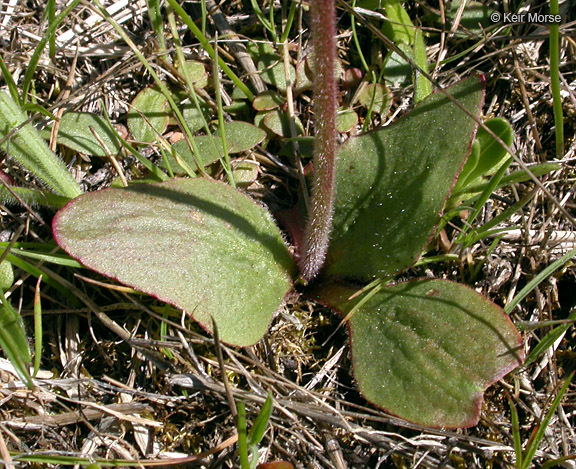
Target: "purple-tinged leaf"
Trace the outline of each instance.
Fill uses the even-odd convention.
[[[211,331],[211,316],[216,321],[221,339],[225,342],[242,346],[251,345],[263,336],[273,315],[291,288],[295,267],[279,230],[266,210],[228,185],[204,179],[176,179],[164,183],[136,185],[125,189],[109,189],[87,194],[75,199],[57,213],[53,224],[54,238],[63,249],[87,267],[184,310],[205,328]]]
[[[357,308],[348,321],[355,379],[362,394],[372,403],[401,418],[424,426],[453,428],[473,426],[478,422],[484,390],[524,361],[521,336],[501,308],[466,286],[442,280],[417,280],[381,289]],[[332,284],[315,290],[315,299],[347,316],[364,298],[348,299],[356,290],[345,286]]]
[[[456,105],[438,91],[418,104],[413,111],[397,122],[382,129],[349,140],[338,150],[336,177],[336,195],[332,237],[324,272],[331,277],[369,280],[394,274],[411,266],[419,257],[428,243],[439,220],[440,213],[470,150],[478,125]],[[483,99],[483,85],[481,77],[473,77],[448,88],[449,93],[474,116],[480,116]]]

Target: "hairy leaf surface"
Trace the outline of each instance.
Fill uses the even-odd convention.
[[[141,184],[123,189],[109,189],[84,195],[72,201],[57,214],[53,227],[55,239],[64,250],[90,268],[182,309],[194,317],[205,328],[211,331],[211,316],[215,318],[221,339],[225,342],[242,346],[253,344],[262,337],[272,317],[291,288],[295,267],[280,233],[268,212],[249,198],[225,184],[203,179],[178,179],[158,184]]]
[[[362,393],[369,401],[406,420],[430,427],[469,427],[478,422],[484,389],[522,363],[524,359],[521,337],[508,317],[502,309],[466,286],[442,280],[417,280],[381,289],[359,306],[348,321],[355,378]],[[356,290],[344,286],[333,284],[316,290],[316,296],[322,302],[346,316],[363,299],[347,300]]]
[[[439,220],[440,213],[469,151],[475,135],[477,124],[445,96],[438,92],[425,99],[409,114],[397,122],[380,130],[348,140],[338,151],[334,226],[326,266],[328,276],[366,280],[394,274],[411,266],[421,254],[429,240]],[[483,100],[482,80],[476,77],[461,82],[446,90],[474,116],[479,116]]]

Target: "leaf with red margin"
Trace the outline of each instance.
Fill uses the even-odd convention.
[[[439,221],[442,208],[470,151],[477,127],[476,122],[443,94],[438,91],[421,102],[407,115],[395,123],[384,128],[349,140],[339,149],[336,172],[336,195],[332,236],[324,272],[327,277],[359,279],[366,281],[395,274],[413,265],[427,245]],[[480,117],[484,94],[482,77],[472,77],[445,89],[473,116]]]
[[[348,322],[355,379],[361,392],[370,402],[403,419],[429,427],[459,428],[473,426],[478,422],[484,389],[524,362],[521,336],[501,308],[468,287],[446,280],[417,280],[383,288],[358,307]],[[344,285],[332,284],[314,289],[312,297],[346,316],[363,298],[348,300],[356,291]]]
[[[272,317],[291,288],[296,268],[280,232],[268,212],[245,195],[223,183],[199,178],[195,179],[178,179],[156,184],[141,184],[122,189],[108,189],[83,195],[75,199],[58,212],[53,223],[54,238],[63,249],[87,267],[186,311],[206,329],[211,330],[211,317],[216,321],[220,337],[224,342],[241,346],[253,345],[264,335]]]

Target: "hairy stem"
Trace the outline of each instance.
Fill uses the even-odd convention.
[[[305,238],[299,261],[302,279],[307,282],[314,278],[322,268],[328,247],[333,215],[335,184],[335,171],[337,90],[334,75],[336,56],[336,21],[334,0],[312,0],[310,6],[312,39],[314,51],[313,58],[314,84],[314,102],[316,134],[314,144],[314,179],[310,209],[306,225]]]

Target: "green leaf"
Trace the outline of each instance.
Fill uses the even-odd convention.
[[[336,121],[337,127],[338,132],[345,133],[350,132],[358,123],[358,116],[355,111],[350,109],[342,108],[339,109]]]
[[[381,116],[387,114],[390,108],[392,100],[391,99],[391,94],[387,88],[382,84],[376,83],[377,84],[367,83],[363,88],[359,95],[358,100],[361,105],[371,110]]]
[[[369,401],[406,420],[425,426],[451,428],[472,426],[478,422],[484,389],[521,364],[524,358],[521,337],[502,309],[471,289],[459,284],[441,280],[417,280],[389,287],[384,287],[361,304],[362,299],[347,300],[356,290],[343,286],[333,285],[316,290],[316,294],[320,301],[346,315],[357,305],[357,309],[348,322],[355,379],[361,392]]]
[[[260,126],[262,126],[270,131],[274,134],[281,137],[291,137],[292,135],[290,128],[290,119],[287,112],[277,109],[275,109],[266,113],[258,113],[255,117],[255,123]],[[304,133],[304,128],[302,123],[296,115],[294,118],[294,124],[296,132],[296,135],[300,135]],[[263,119],[259,119],[263,116]]]
[[[248,434],[248,439],[249,445],[254,446],[259,444],[262,440],[266,431],[273,409],[273,397],[271,392],[270,392],[256,419],[253,424]]]
[[[288,64],[288,74],[286,71],[282,57],[274,53],[265,53],[258,58],[258,70],[260,71],[262,79],[265,83],[275,86],[280,91],[285,92],[287,87],[287,83],[286,79],[287,75],[290,77],[290,82],[294,84],[296,76],[296,71],[293,65]]]
[[[0,289],[0,346],[22,380],[29,389],[33,387],[32,381],[28,370],[28,366],[31,362],[31,356],[24,327],[21,316],[15,311],[5,297],[3,292]]]
[[[205,66],[202,62],[192,60],[188,60],[185,64],[186,70],[188,74],[188,77],[193,84],[197,87],[202,88],[206,87],[208,83],[208,79]],[[179,71],[183,74],[182,70]]]
[[[256,96],[252,104],[254,109],[257,111],[266,111],[274,109],[280,107],[286,100],[277,93],[273,91],[268,90]]]
[[[415,31],[416,30],[406,10],[404,9],[400,0],[383,0],[383,4],[386,14],[387,21],[384,22],[382,29],[383,33],[396,44],[402,44],[413,45],[414,41]]]
[[[0,92],[0,141],[10,135],[0,146],[2,150],[6,151],[12,158],[36,176],[54,191],[60,195],[72,198],[81,194],[81,189],[64,164],[48,147],[45,141],[41,138],[40,134],[30,123],[18,128],[29,119],[12,98],[6,92]]]
[[[264,140],[266,136],[266,132],[262,129],[250,123],[241,121],[233,121],[224,123],[224,128],[227,142],[230,146],[229,153],[238,153],[247,151],[253,148]],[[219,128],[214,134],[216,139],[221,140]]]
[[[258,176],[259,172],[259,167],[258,163],[248,160],[243,161],[238,161],[233,163],[235,163],[233,167],[234,180],[236,183],[237,187],[245,188],[249,186],[255,182]]]
[[[422,31],[419,27],[415,33],[413,51],[414,49],[414,58],[415,62],[424,72],[428,73],[428,67],[426,47],[423,38]],[[415,78],[414,82],[415,88],[415,102],[418,103],[432,93],[432,84],[419,70],[415,70]]]
[[[459,176],[456,190],[464,191],[467,185],[483,183],[482,177],[494,173],[508,156],[507,150],[486,131],[480,126],[474,143],[477,148],[477,153],[474,158],[469,158],[464,167],[460,176]],[[508,146],[512,145],[514,133],[508,121],[502,118],[494,118],[485,122],[485,125]]]
[[[495,23],[491,19],[491,14],[497,12],[484,3],[476,1],[467,1],[466,5],[459,20],[459,27],[455,34],[460,37],[469,37],[470,35],[481,36],[485,34],[485,30]],[[447,9],[446,14],[450,19],[455,19],[461,4],[462,0],[452,1],[449,9]]]
[[[249,150],[261,142],[267,136],[265,131],[249,123],[238,121],[225,123],[226,140],[228,148],[228,153],[237,153]],[[225,154],[219,131],[215,131],[214,136],[208,135],[203,135],[194,137],[199,153],[198,159],[203,166],[207,166],[215,162]],[[189,166],[194,168],[195,166],[193,153],[185,140],[181,140],[172,146]],[[168,160],[171,168],[178,174],[183,173],[178,168],[180,167],[174,158],[169,155]]]
[[[477,124],[441,93],[435,93],[424,100],[408,115],[388,127],[347,141],[339,150],[336,171],[336,196],[332,240],[326,263],[326,274],[335,277],[367,280],[394,274],[409,267],[418,259],[433,233],[443,206],[471,146]],[[474,115],[479,116],[483,99],[482,81],[478,76],[463,81],[447,90],[466,109]]]
[[[403,57],[395,51],[390,51],[387,56],[384,63],[384,78],[387,83],[392,86],[403,86],[411,82],[412,70],[410,63]],[[411,46],[403,43],[398,44],[398,48],[410,58],[414,59],[414,51]]]
[[[111,153],[115,155],[119,153],[121,145],[107,121],[103,118],[94,114],[77,112],[69,112],[64,114],[61,120],[58,135],[57,142],[79,152],[95,156],[107,156],[106,152],[94,135],[91,129],[93,129]]]
[[[166,129],[170,119],[168,111],[168,101],[162,92],[156,88],[152,87],[148,87],[139,92],[132,102],[132,108],[128,114],[127,119],[128,128],[136,141],[144,143],[152,143],[157,141],[158,135],[162,135]]]
[[[215,162],[220,158],[224,156],[224,152],[221,138],[215,138],[209,135],[202,135],[193,138],[199,151],[198,160],[203,166],[207,166]],[[192,168],[196,167],[194,155],[187,142],[183,139],[174,144],[173,147],[187,164]],[[167,158],[173,171],[178,174],[184,174],[185,172],[180,166],[172,156],[168,153]],[[230,151],[230,142],[226,142],[229,148],[228,151]]]
[[[241,346],[252,345],[263,336],[272,317],[291,288],[295,267],[280,232],[267,212],[245,195],[222,183],[199,178],[195,179],[176,179],[164,183],[136,185],[125,189],[109,189],[88,194],[74,200],[57,213],[53,226],[55,239],[65,251],[88,267],[186,311],[206,329],[211,330],[212,316],[217,323],[220,337],[224,342]]]
[[[204,123],[210,118],[210,109],[208,105],[204,102],[200,100],[199,106],[200,110],[192,103],[184,104],[182,112],[183,116],[191,132],[196,132],[200,130],[204,127]]]
[[[2,290],[6,290],[10,288],[13,284],[15,279],[13,267],[11,263],[7,261],[2,261],[0,264],[0,287]]]

